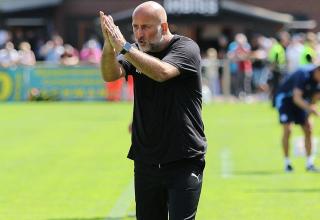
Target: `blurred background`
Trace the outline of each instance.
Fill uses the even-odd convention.
[[[158,2],[164,5],[168,13],[170,28],[173,33],[185,35],[196,41],[200,46],[203,59],[204,101],[227,99],[266,100],[271,97],[281,78],[302,66],[320,62],[319,28],[320,16],[317,10],[320,6],[320,2],[315,0],[306,0],[303,4],[298,0],[269,1],[259,0],[164,0]],[[0,101],[51,100],[133,100],[133,84],[131,78],[127,83],[122,80],[104,85],[100,79],[98,67],[103,44],[97,15],[99,10],[112,15],[128,41],[133,42],[131,23],[131,14],[136,5],[144,1],[134,0],[22,0],[0,0]]]
[[[131,15],[135,7],[145,1],[135,0],[0,0],[0,220],[135,220],[135,207],[133,187],[133,164],[126,157],[130,143],[129,125],[132,119],[133,78],[107,83],[103,82],[99,67],[103,44],[98,15],[99,10],[111,14],[128,41],[133,42],[131,23]],[[304,172],[305,156],[302,133],[298,127],[294,128],[291,142],[294,173],[288,174],[283,172],[283,162],[277,112],[271,108],[272,97],[281,79],[303,66],[320,63],[320,0],[160,0],[168,14],[168,21],[172,32],[190,37],[200,45],[202,60],[203,104],[203,117],[208,145],[205,179],[197,216],[198,220],[246,220],[250,219],[269,220],[319,220],[319,175]],[[315,146],[319,144],[320,118],[313,118],[315,122],[314,135]],[[319,150],[313,153],[319,158]]]

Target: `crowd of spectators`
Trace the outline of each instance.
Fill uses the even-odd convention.
[[[19,65],[31,66],[36,64],[36,61],[42,61],[48,64],[59,64],[69,66],[76,65],[80,62],[87,64],[95,65],[99,64],[102,52],[101,45],[98,40],[94,37],[85,42],[80,51],[71,45],[67,43],[65,43],[61,36],[57,35],[53,35],[50,40],[42,43],[35,48],[31,48],[31,44],[27,41],[23,40],[17,41],[17,39],[15,45],[9,32],[4,31],[0,31],[0,67],[7,67]]]
[[[267,95],[272,97],[281,79],[306,65],[315,64],[320,64],[320,34],[316,34],[312,32],[306,33],[300,33],[290,34],[287,32],[280,32],[274,37],[268,37],[258,34],[254,35],[249,38],[242,33],[236,34],[234,38],[230,41],[224,36],[220,36],[213,48],[210,48],[203,56],[205,85],[213,95],[219,95],[223,93],[223,74],[227,68],[230,75],[230,91],[233,96],[239,97],[246,96],[250,94],[256,94]]]
[[[268,37],[258,34],[247,36],[242,33],[236,34],[233,39],[228,39],[225,35],[220,35],[203,55],[204,91],[207,91],[212,96],[224,94],[223,89],[224,81],[228,78],[230,83],[228,85],[232,96],[239,97],[251,94],[272,95],[283,77],[293,72],[304,65],[308,65],[312,63],[319,64],[320,58],[320,34],[310,33],[298,33],[290,34],[287,32],[282,32],[273,37]],[[31,66],[40,61],[50,64],[70,66],[79,64],[79,62],[94,65],[99,65],[100,59],[102,52],[102,46],[98,40],[94,37],[90,38],[84,44],[80,50],[67,43],[66,44],[60,35],[54,35],[47,41],[32,42],[32,31],[26,36],[18,32],[12,37],[9,32],[0,30],[0,67],[8,67],[18,65]],[[224,73],[228,73],[229,77],[224,77]]]
[[[0,66],[5,68],[8,67],[16,65],[34,65],[36,61],[35,56],[33,52],[29,43],[27,42],[21,42],[17,51],[12,43],[13,42],[10,41],[6,42],[4,46],[0,51]]]

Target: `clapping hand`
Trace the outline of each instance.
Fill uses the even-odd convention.
[[[110,15],[106,15],[102,12],[100,10],[100,19],[101,27],[105,41],[105,42],[108,40],[110,44],[114,49],[118,54],[122,49],[126,41],[121,32],[118,26],[115,25],[113,19]]]

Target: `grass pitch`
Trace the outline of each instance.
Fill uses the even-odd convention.
[[[125,103],[1,103],[0,108],[0,220],[100,220],[113,219],[134,220],[134,205],[131,187],[133,176],[133,163],[126,158],[130,142],[128,126],[132,116],[132,105]],[[276,112],[266,104],[212,104],[204,106],[203,114],[205,125],[205,131],[209,142],[203,188],[197,216],[197,220],[279,220],[320,220],[320,174],[305,173],[305,159],[300,157],[292,157],[295,172],[291,174],[284,173],[280,140],[280,128],[278,124]],[[320,120],[315,118],[315,136],[319,136]],[[301,132],[299,128],[294,128],[293,137],[301,136]]]

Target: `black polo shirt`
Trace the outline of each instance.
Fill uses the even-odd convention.
[[[174,35],[174,36],[167,48],[158,53],[147,53],[178,68],[180,72],[180,75],[164,82],[157,82],[143,74],[138,72],[134,66],[122,57],[119,60],[128,75],[132,75],[134,80],[134,103],[132,133],[132,144],[128,156],[131,159],[151,164],[163,164],[187,158],[192,158],[196,157],[203,158],[206,151],[206,140],[204,132],[204,127],[201,116],[202,103],[201,82],[201,72],[200,64],[201,60],[199,46],[193,41],[185,36]]]

